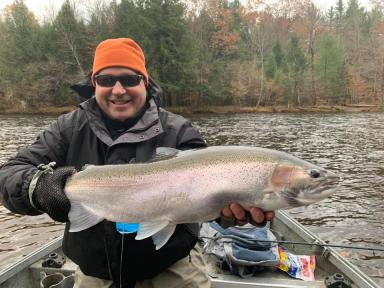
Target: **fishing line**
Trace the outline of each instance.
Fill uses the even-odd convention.
[[[120,262],[120,269],[119,274],[120,288],[122,288],[122,274],[123,258],[124,243],[124,239],[125,235],[123,232],[122,237],[121,249]]]
[[[257,243],[257,242],[262,243],[286,244],[295,245],[317,246],[322,247],[342,248],[349,249],[364,250],[371,251],[375,252],[376,251],[384,252],[384,248],[365,247],[346,245],[331,244],[314,242],[310,243],[297,241],[272,240],[245,239],[237,236],[231,235],[227,235],[225,236],[209,237],[205,237],[203,236],[199,238],[204,239],[208,239],[216,241],[220,239],[232,239],[241,242],[245,243],[251,247],[253,247],[266,248],[266,247]]]

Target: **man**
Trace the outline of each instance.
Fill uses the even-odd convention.
[[[156,251],[151,239],[136,241],[133,234],[121,235],[116,229],[115,223],[104,221],[81,232],[69,233],[68,213],[70,209],[70,204],[63,190],[67,178],[87,164],[100,165],[147,161],[155,152],[156,147],[170,147],[180,149],[189,149],[207,146],[198,132],[185,118],[166,111],[158,107],[148,91],[149,76],[145,64],[144,54],[138,44],[131,39],[119,38],[104,41],[96,48],[91,79],[95,89],[95,97],[83,102],[77,110],[62,116],[46,130],[42,132],[33,144],[20,150],[16,156],[3,165],[0,171],[0,187],[2,203],[11,211],[22,214],[35,215],[45,212],[54,220],[67,223],[64,234],[63,250],[67,256],[79,265],[75,278],[75,287],[175,287],[210,287],[210,281],[204,270],[204,262],[201,254],[196,245],[198,230],[198,224],[179,224],[174,234],[165,246]],[[240,205],[234,203],[222,209],[221,225],[232,225],[246,222],[246,214]],[[254,208],[250,211],[254,222],[260,223],[273,217],[273,213],[265,213],[259,209]]]

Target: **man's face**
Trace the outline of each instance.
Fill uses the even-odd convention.
[[[101,110],[112,119],[124,121],[135,116],[144,106],[146,102],[146,88],[143,80],[136,86],[131,87],[123,86],[118,80],[113,87],[104,87],[96,83],[95,90],[96,101]],[[127,68],[117,67],[112,67],[110,68],[106,68],[100,71],[97,75],[110,75],[114,76],[133,75],[137,75],[137,73]]]

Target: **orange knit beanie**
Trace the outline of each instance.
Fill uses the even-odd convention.
[[[149,77],[145,65],[145,57],[143,51],[137,43],[131,39],[127,38],[117,38],[115,39],[109,39],[102,42],[98,45],[95,51],[92,76],[92,81],[94,84],[94,76],[103,69],[109,67],[125,67],[133,70],[141,74],[145,77],[147,84]]]

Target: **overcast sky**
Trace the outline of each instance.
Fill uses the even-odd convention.
[[[39,18],[43,17],[43,15],[46,15],[46,11],[52,9],[52,7],[57,11],[60,9],[61,5],[64,1],[65,0],[24,0],[25,3],[30,10]],[[5,6],[10,4],[14,2],[14,0],[0,0],[0,10],[4,8]]]
[[[24,0],[29,9],[40,19],[47,14],[47,10],[52,12],[52,7],[56,12],[64,1],[65,0]],[[335,4],[337,0],[312,0],[319,8],[323,9],[327,9],[331,6]],[[13,2],[13,0],[0,0],[0,9],[4,8],[7,5]],[[359,0],[359,3],[369,8],[369,0]],[[349,0],[344,0],[345,4]]]

